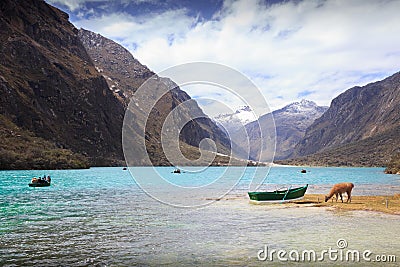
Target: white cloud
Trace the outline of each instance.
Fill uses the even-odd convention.
[[[400,70],[400,17],[397,13],[400,9],[400,1],[316,1],[288,2],[267,6],[257,1],[240,0],[238,1],[226,1],[222,10],[209,21],[202,21],[197,18],[189,16],[186,9],[170,10],[157,14],[145,14],[139,17],[134,17],[126,13],[110,14],[88,20],[73,21],[75,25],[100,33],[119,42],[131,50],[135,57],[153,70],[157,72],[173,65],[194,61],[209,61],[228,65],[248,75],[262,91],[271,107],[275,109],[298,99],[304,91],[310,93],[305,97],[322,105],[329,105],[331,99],[351,86],[364,84],[387,76]],[[207,92],[193,91],[192,94],[207,97]],[[80,2],[76,0],[69,3]]]
[[[74,11],[78,9],[83,7],[86,3],[102,2],[106,3],[111,1],[109,0],[44,0],[52,5],[56,4],[60,4],[66,6],[70,11]],[[158,0],[120,0],[121,5],[126,5],[132,2],[139,4],[148,2],[149,3],[153,3],[157,1]]]
[[[53,5],[54,4],[60,4],[66,6],[70,11],[74,11],[81,7],[83,3],[88,2],[103,2],[108,0],[93,0],[89,1],[85,0],[47,0],[45,1]]]

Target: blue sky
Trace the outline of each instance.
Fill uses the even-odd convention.
[[[46,0],[51,4],[56,6],[70,14],[70,18],[76,27],[81,27],[101,34],[120,43],[132,52],[135,58],[155,72],[159,72],[174,65],[196,61],[216,62],[236,69],[248,76],[260,89],[272,109],[276,109],[302,98],[312,100],[321,105],[329,105],[331,100],[339,94],[352,86],[365,84],[382,79],[400,70],[400,1],[359,0],[345,1],[283,1],[227,0],[187,1],[122,0],[116,1],[94,0]],[[215,88],[204,88],[192,86],[187,90],[192,96],[210,98],[214,97],[236,106],[244,103],[239,103],[224,92],[217,92]]]

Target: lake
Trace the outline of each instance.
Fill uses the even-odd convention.
[[[347,251],[371,251],[370,256],[351,263],[362,266],[375,265],[376,256],[383,256],[386,261],[393,255],[400,262],[400,242],[397,237],[400,226],[400,216],[360,211],[343,211],[312,207],[290,207],[281,204],[269,205],[250,205],[246,193],[255,174],[256,185],[263,189],[273,189],[285,186],[309,184],[308,193],[327,193],[333,183],[348,181],[355,183],[353,195],[392,195],[400,192],[400,176],[383,174],[383,168],[307,168],[307,174],[301,174],[298,167],[276,167],[261,170],[261,174],[268,173],[267,179],[256,175],[257,168],[238,169],[213,167],[204,169],[188,168],[181,174],[171,174],[173,168],[159,167],[153,171],[149,168],[135,168],[131,170],[141,187],[137,185],[130,173],[119,168],[93,168],[86,170],[0,171],[0,266],[52,266],[56,265],[71,266],[123,266],[142,265],[191,266],[195,265],[216,266],[253,266],[298,264],[295,252],[316,251],[316,255],[324,255],[324,259],[312,265],[344,265]],[[33,176],[52,175],[52,186],[45,188],[29,188],[28,184]],[[279,259],[273,254],[264,261],[260,261],[266,254],[266,249],[282,251]],[[337,249],[335,259],[321,252]],[[306,266],[309,262],[299,256],[298,260]],[[190,208],[175,207],[190,202]],[[344,242],[347,247],[339,247],[339,241]],[[165,179],[161,182],[154,173]],[[388,267],[397,263],[386,263]],[[219,181],[221,174],[226,176]],[[173,183],[175,188],[169,188]]]

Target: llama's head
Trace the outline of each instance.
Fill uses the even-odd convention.
[[[325,196],[325,201],[326,203],[329,199],[329,197],[327,196]]]

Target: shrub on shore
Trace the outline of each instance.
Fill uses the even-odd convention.
[[[36,136],[31,132],[20,128],[0,114],[0,139],[2,140],[0,144],[0,169],[4,170],[9,169],[52,169],[89,168],[89,164],[88,160],[85,156],[75,153],[70,150],[56,147],[55,144]]]
[[[385,173],[390,174],[400,174],[400,153],[394,155],[391,160],[387,165],[386,170],[385,168]]]

